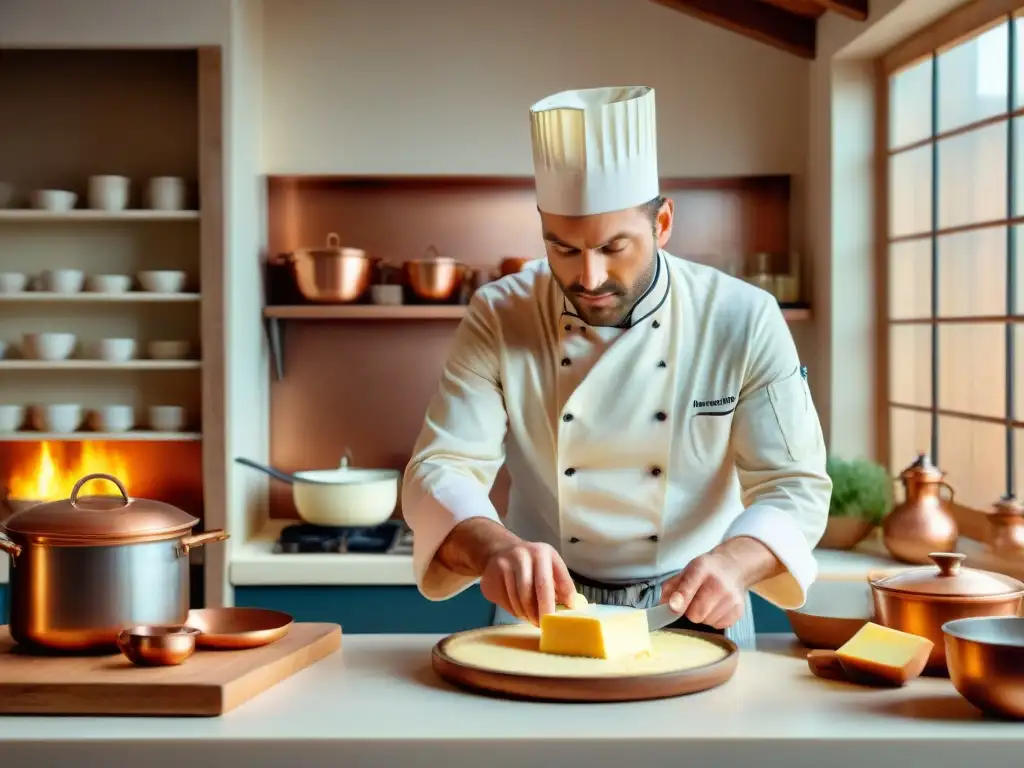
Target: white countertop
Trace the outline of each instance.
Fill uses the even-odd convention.
[[[430,649],[439,637],[420,635],[356,635],[343,637],[342,650],[222,717],[216,719],[0,717],[0,754],[5,765],[74,764],[111,765],[143,759],[148,767],[225,766],[230,761],[252,768],[267,766],[394,766],[442,761],[446,768],[520,768],[529,762],[565,768],[617,765],[686,765],[861,768],[865,765],[1004,766],[1019,764],[1024,750],[1024,725],[987,720],[956,694],[948,680],[922,678],[899,690],[875,690],[821,680],[810,675],[800,649],[788,636],[761,636],[758,651],[744,654],[734,679],[718,689],[688,697],[626,704],[553,704],[489,698],[457,690],[437,679],[430,667]]]

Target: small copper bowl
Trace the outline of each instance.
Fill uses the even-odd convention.
[[[947,664],[951,680],[957,691],[969,702],[984,712],[999,717],[1024,720],[1024,617],[969,617],[951,621],[942,626]]]
[[[182,625],[171,625],[149,626],[144,625],[125,629],[118,636],[117,644],[122,653],[136,666],[173,666],[181,664],[194,654],[196,647],[196,638],[201,633],[198,629]]]

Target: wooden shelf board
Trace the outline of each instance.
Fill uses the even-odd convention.
[[[158,293],[142,291],[132,291],[121,293],[98,293],[94,292],[60,293],[37,291],[25,291],[16,293],[0,293],[0,303],[153,303],[198,302],[202,294],[197,293]]]
[[[72,433],[47,433],[28,430],[9,433],[0,433],[0,442],[29,442],[56,441],[63,442],[108,441],[174,442],[198,441],[203,438],[200,432],[160,432],[144,430],[133,430],[126,432],[98,432],[80,431]]]
[[[195,210],[177,211],[129,210],[116,212],[82,209],[60,212],[26,209],[0,209],[0,221],[27,222],[93,221],[99,222],[138,221],[182,221],[199,220],[200,212]]]
[[[203,364],[198,360],[134,360],[122,363],[110,362],[102,360],[73,360],[55,361],[33,360],[0,360],[0,370],[52,371],[67,370],[155,371],[199,370]]]
[[[315,320],[445,320],[460,319],[465,316],[467,310],[466,306],[447,306],[405,305],[396,307],[369,305],[296,305],[294,306],[271,306],[264,309],[264,317],[274,319]],[[811,308],[784,308],[783,315],[791,322],[805,321],[811,318]]]

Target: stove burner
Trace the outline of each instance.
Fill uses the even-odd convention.
[[[283,529],[275,547],[276,553],[362,553],[389,554],[411,551],[411,543],[405,542],[410,534],[402,521],[389,521],[379,526],[370,528],[356,528],[314,525],[302,523],[290,525]]]

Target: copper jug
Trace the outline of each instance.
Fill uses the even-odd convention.
[[[1024,557],[1024,506],[1012,495],[1007,495],[994,505],[994,509],[989,518],[993,528],[990,544],[993,553],[1000,557],[1007,558],[1019,558]]]
[[[886,548],[896,560],[914,564],[930,564],[929,553],[954,551],[958,536],[958,528],[949,508],[953,498],[953,488],[944,481],[945,473],[933,465],[928,456],[922,452],[913,463],[902,471],[899,478],[904,486],[904,498],[883,521],[883,540]],[[944,489],[948,491],[949,499],[943,499],[940,492]]]

